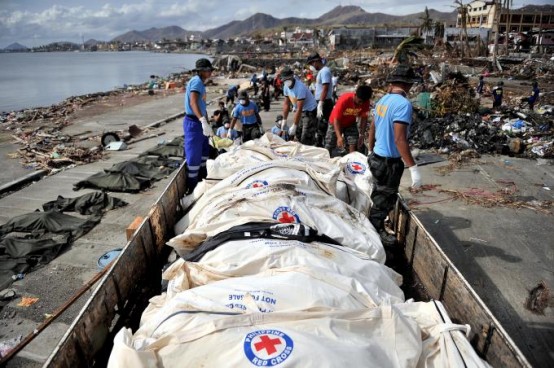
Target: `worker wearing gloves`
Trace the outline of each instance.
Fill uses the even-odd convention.
[[[285,67],[281,72],[281,78],[284,84],[284,93],[285,99],[283,105],[283,119],[282,126],[287,125],[287,120],[291,106],[294,106],[295,110],[292,124],[289,129],[289,138],[292,139],[294,137],[303,144],[310,145],[314,145],[317,126],[317,115],[316,117],[317,103],[313,95],[309,90],[299,79],[295,77],[293,71],[289,67]]]
[[[232,112],[232,119],[228,138],[232,138],[231,134],[238,119],[242,124],[243,142],[244,142],[261,137],[261,131],[262,121],[259,113],[259,109],[256,103],[250,100],[247,91],[241,91],[239,95],[239,103]]]
[[[184,135],[184,148],[187,171],[187,192],[191,193],[197,185],[198,181],[206,176],[206,162],[209,157],[210,148],[208,138],[213,135],[213,130],[207,119],[206,96],[205,82],[211,75],[214,69],[211,63],[208,59],[202,58],[196,61],[194,72],[197,74],[189,80],[187,85],[184,102],[185,108],[185,115],[183,123]]]
[[[371,86],[362,85],[357,87],[356,91],[342,94],[338,100],[332,111],[325,140],[325,147],[329,152],[332,158],[334,149],[338,148],[344,151],[346,142],[349,154],[358,150],[359,132],[357,121],[360,120],[362,127],[367,123],[370,106],[370,101],[373,92]]]
[[[408,141],[409,128],[412,123],[412,104],[407,98],[407,94],[416,79],[412,68],[406,65],[398,65],[387,78],[389,85],[389,93],[384,96],[375,104],[374,123],[370,126],[369,137],[369,147],[368,162],[373,178],[373,187],[371,198],[373,204],[368,217],[380,235],[384,245],[395,245],[395,236],[386,233],[384,223],[387,216],[393,208],[396,201],[399,186],[405,165],[409,167],[411,175],[413,189],[422,185],[421,175],[409,148]]]
[[[316,52],[307,57],[307,62],[313,74],[317,73],[315,87],[315,97],[318,102],[317,109],[317,114],[318,124],[316,145],[319,147],[323,147],[323,139],[325,136],[327,129],[330,115],[333,108],[333,86],[331,69],[324,64],[323,60],[319,54]]]

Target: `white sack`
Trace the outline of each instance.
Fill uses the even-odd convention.
[[[372,187],[372,175],[367,162],[367,156],[364,155],[358,152],[354,152],[338,159],[339,164],[343,169],[343,174],[348,180],[346,181],[348,193],[348,199],[345,201],[364,214],[368,214],[372,204],[370,197],[371,197]]]
[[[396,306],[401,314],[409,318],[414,320],[422,331],[422,353],[416,367],[423,368],[459,367],[476,368],[486,368],[491,366],[478,356],[468,340],[468,335],[470,331],[469,325],[460,325],[452,323],[442,303],[438,301],[433,301],[429,302],[421,302],[398,304]]]
[[[151,303],[142,315],[139,331],[135,334],[143,338],[158,337],[166,333],[168,329],[174,329],[177,325],[188,326],[205,324],[205,313],[237,314],[248,313],[293,312],[315,310],[353,310],[380,306],[402,301],[379,290],[370,284],[364,285],[352,278],[331,273],[324,269],[300,267],[289,267],[279,269],[273,269],[251,276],[231,278],[189,289],[178,291],[175,284],[169,286],[165,299],[163,295],[152,299]],[[169,318],[172,323],[165,323]],[[198,315],[198,311],[206,312]]]
[[[402,282],[402,276],[386,266],[371,260],[363,253],[344,247],[316,242],[308,243],[292,240],[266,239],[246,239],[226,242],[214,250],[207,252],[199,262],[187,262],[180,258],[163,273],[163,279],[170,280],[168,287],[168,294],[180,292],[189,288],[232,277],[238,277],[252,275],[268,270],[294,266],[300,266],[323,269],[327,272],[353,278],[360,282],[366,289],[372,290],[373,299],[380,305],[384,299],[391,303],[399,303],[404,301],[403,291],[398,287]]]
[[[184,217],[176,227],[177,231],[187,228],[181,235],[177,235],[168,242],[180,255],[184,255],[196,247],[209,236],[213,236],[233,227],[250,222],[266,222],[271,223],[280,222],[301,223],[315,229],[321,234],[325,234],[344,246],[364,252],[372,259],[381,263],[385,262],[385,253],[378,235],[366,216],[338,199],[318,191],[298,189],[291,185],[269,185],[261,188],[227,188],[217,192],[217,196],[209,196],[207,192],[197,203],[191,212]]]
[[[157,359],[157,367],[239,367],[262,366],[297,367],[365,367],[369,365],[376,367],[413,367],[417,363],[421,350],[420,331],[413,321],[400,315],[392,306],[349,312],[317,312],[250,314],[224,317],[216,316],[211,322],[192,327],[178,325],[170,331],[171,323],[165,323],[168,327],[165,336],[151,340],[149,344],[139,347],[131,345],[129,330],[123,329],[116,336],[108,367],[122,367],[126,361],[138,361],[143,357],[150,358],[154,353]],[[150,363],[145,361],[144,366]]]

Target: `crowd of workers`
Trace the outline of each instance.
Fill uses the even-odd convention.
[[[281,113],[270,131],[286,140],[294,140],[303,144],[324,147],[333,155],[335,149],[351,152],[365,148],[374,183],[371,197],[373,205],[369,214],[370,220],[381,236],[383,243],[393,243],[394,239],[385,230],[385,219],[393,206],[405,165],[410,169],[413,187],[421,187],[421,175],[408,146],[408,134],[412,119],[412,105],[406,95],[417,78],[409,66],[399,65],[387,77],[388,93],[371,106],[373,92],[371,86],[359,85],[354,92],[345,93],[336,99],[336,82],[324,59],[316,52],[307,57],[306,63],[313,77],[303,82],[290,67],[285,67],[271,80],[265,70],[261,78],[253,74],[250,84],[256,97],[261,88],[261,105],[265,110],[264,98],[268,99],[270,85],[277,91],[276,85],[282,88],[284,99]],[[200,179],[205,177],[206,162],[209,156],[209,137],[215,134],[222,138],[236,139],[240,137],[243,142],[258,138],[263,134],[262,124],[258,104],[250,99],[247,90],[239,90],[239,86],[230,86],[225,102],[221,101],[212,118],[212,125],[208,120],[205,83],[214,69],[208,59],[200,59],[196,62],[195,75],[188,83],[185,95],[184,142],[187,167],[187,189],[192,191]],[[236,97],[238,102],[229,113],[228,105],[233,105]],[[235,129],[239,122],[242,127],[240,132]],[[274,91],[274,98],[279,98],[280,93]]]

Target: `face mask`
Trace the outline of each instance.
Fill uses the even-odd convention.
[[[231,124],[224,124],[224,128],[227,129],[229,129],[230,125]]]
[[[314,67],[316,66],[310,65],[309,68],[312,73],[316,73],[317,71],[318,70]]]
[[[246,105],[246,100],[242,99],[238,101],[240,102],[239,103],[242,105]]]
[[[294,80],[288,80],[284,82],[284,85],[289,88],[292,88],[294,82],[292,81]]]

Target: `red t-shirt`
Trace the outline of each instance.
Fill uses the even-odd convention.
[[[360,105],[356,105],[354,101],[355,93],[350,91],[349,93],[345,93],[340,96],[335,105],[330,116],[329,122],[332,124],[337,120],[339,121],[341,127],[345,128],[355,124],[357,116],[366,117],[369,115],[370,103],[368,100]]]

